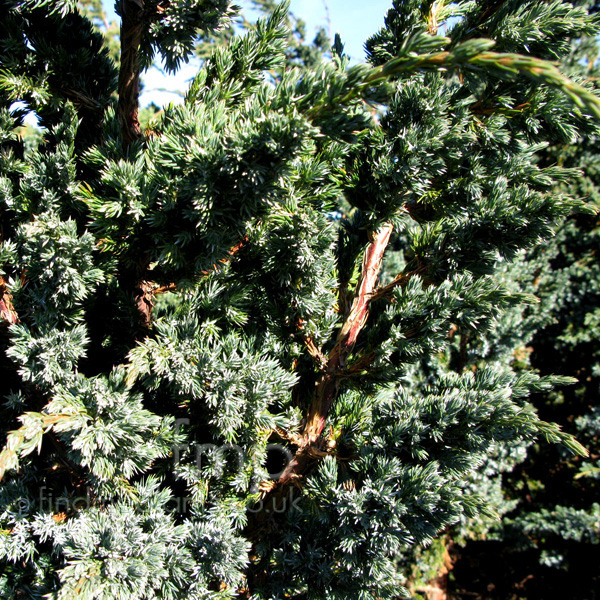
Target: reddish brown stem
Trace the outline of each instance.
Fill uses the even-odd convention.
[[[304,472],[311,461],[310,448],[316,445],[324,430],[327,417],[339,391],[340,375],[346,367],[346,362],[367,319],[369,301],[374,291],[381,268],[382,261],[393,227],[387,222],[373,235],[364,255],[360,281],[350,312],[339,333],[334,347],[329,354],[324,372],[317,384],[313,401],[308,414],[298,450],[294,458],[286,468],[279,481],[282,486],[295,479]]]
[[[336,367],[345,366],[346,359],[352,350],[357,338],[365,323],[368,315],[368,305],[375,288],[381,267],[383,256],[388,244],[393,227],[388,223],[383,226],[373,237],[366,250],[363,262],[360,284],[350,312],[338,336],[337,343],[330,355],[330,362],[336,363]]]
[[[389,242],[390,236],[393,228],[391,224],[386,224],[374,235],[365,252],[359,286],[349,314],[338,336],[336,344],[330,353],[326,372],[319,383],[315,400],[312,405],[308,417],[305,429],[305,434],[309,445],[315,442],[323,431],[327,415],[338,392],[339,384],[336,375],[340,370],[345,368],[348,357],[353,349],[359,334],[365,325],[368,315],[368,305],[375,288],[381,267],[383,256]]]

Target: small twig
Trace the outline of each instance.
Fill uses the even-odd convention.
[[[284,430],[278,427],[275,427],[274,430],[277,435],[281,438],[295,445],[300,445],[302,441],[299,435],[296,433]]]
[[[373,302],[387,296],[397,287],[402,287],[408,283],[411,278],[422,273],[427,269],[423,265],[414,270],[406,273],[401,273],[391,282],[377,289],[370,297],[369,301]]]
[[[105,108],[97,101],[91,98],[76,90],[70,89],[62,89],[58,91],[60,91],[67,97],[72,99],[76,105],[79,105],[96,112],[103,113]]]
[[[305,344],[309,353],[317,363],[318,368],[322,370],[326,367],[327,362],[327,358],[323,355],[321,351],[316,345],[314,340],[310,337],[304,339]]]
[[[152,311],[155,303],[154,300],[156,295],[177,290],[177,284],[173,282],[161,286],[148,279],[141,279],[136,285],[133,292],[134,298],[140,317],[140,325],[145,328],[150,327],[152,319]],[[207,276],[216,271],[220,268],[218,263],[225,264],[233,257],[241,251],[248,241],[247,235],[243,239],[231,248],[226,256],[213,265],[212,269],[204,271],[200,274]],[[142,266],[139,271],[146,276],[151,276],[152,272],[147,266]]]
[[[174,283],[169,283],[169,284],[161,286],[154,288],[153,293],[155,295],[177,290],[177,285]]]
[[[352,364],[349,368],[339,371],[336,375],[338,379],[343,379],[352,377],[358,375],[362,373],[372,364],[375,359],[375,353],[370,353],[363,356],[358,360]]]
[[[531,105],[528,101],[512,108],[497,106],[484,106],[481,99],[470,106],[470,110],[473,114],[487,116],[495,114],[502,114],[511,115],[522,112]]]
[[[242,240],[235,245],[228,251],[227,256],[218,260],[218,262],[213,264],[211,269],[206,270],[201,272],[202,276],[207,276],[214,272],[218,271],[220,267],[218,263],[223,264],[227,264],[231,258],[237,255],[247,244],[249,240],[247,234]]]
[[[323,370],[327,363],[327,358],[323,354],[316,344],[312,337],[308,336],[303,338],[304,343],[310,355],[314,359],[319,370]],[[304,330],[304,321],[300,317],[297,321],[297,326],[300,331]]]

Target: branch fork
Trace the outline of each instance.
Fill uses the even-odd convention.
[[[369,304],[374,294],[381,269],[383,257],[389,242],[393,227],[390,223],[386,223],[370,236],[370,242],[365,251],[359,285],[349,313],[338,335],[335,345],[327,357],[321,379],[317,382],[313,401],[308,413],[302,434],[298,439],[298,449],[292,461],[288,465],[279,480],[280,485],[285,485],[304,473],[314,458],[329,454],[320,447],[320,439],[323,432],[328,414],[339,392],[340,382],[346,371],[347,360],[353,349],[357,339],[367,320],[369,312]],[[321,362],[323,357],[313,344],[307,344],[310,354]]]

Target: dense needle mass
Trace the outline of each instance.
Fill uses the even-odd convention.
[[[284,4],[242,36],[221,35],[236,9],[223,0],[119,1],[121,51],[118,71],[101,36],[73,2],[13,0],[0,4],[0,365],[4,392],[0,498],[0,596],[100,599],[393,599],[407,592],[403,558],[453,525],[496,514],[495,497],[478,493],[472,473],[505,449],[541,439],[583,456],[587,450],[555,424],[540,420],[527,398],[573,381],[569,377],[540,374],[514,358],[530,331],[518,339],[505,330],[507,314],[520,323],[536,292],[506,276],[508,264],[547,242],[567,214],[595,212],[567,187],[582,171],[538,158],[547,146],[597,134],[600,100],[584,77],[567,78],[552,61],[570,50],[562,38],[596,35],[600,22],[584,8],[561,2],[394,2],[383,29],[367,41],[370,64],[349,66],[339,39],[328,55],[302,54],[291,38]],[[199,29],[215,42],[181,105],[168,107],[143,128],[138,115],[139,74],[159,54],[172,71],[191,58]],[[17,134],[26,110],[35,111],[43,129],[39,140],[26,142]],[[504,338],[504,345],[468,361],[467,339],[487,345]]]

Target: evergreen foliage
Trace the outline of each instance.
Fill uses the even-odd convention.
[[[338,38],[329,57],[290,64],[291,43],[285,4],[242,36],[223,36],[193,81],[182,105],[167,107],[142,135],[138,115],[139,74],[159,54],[172,71],[192,55],[198,29],[210,33],[226,27],[235,8],[223,0],[121,1],[121,53],[118,78],[103,39],[73,2],[11,0],[2,3],[0,58],[0,234],[0,366],[6,395],[2,410],[6,441],[1,455],[0,595],[7,598],[274,599],[395,598],[406,594],[402,558],[456,523],[495,515],[496,502],[472,485],[475,468],[501,457],[512,460],[537,439],[560,444],[564,452],[586,455],[584,447],[556,424],[538,418],[530,397],[574,381],[565,374],[536,373],[513,359],[539,325],[534,312],[536,284],[518,287],[508,273],[511,262],[532,273],[523,252],[540,250],[567,214],[595,212],[569,185],[582,174],[577,167],[538,158],[550,145],[597,134],[600,100],[583,76],[566,77],[552,61],[570,50],[561,38],[598,34],[600,23],[588,10],[562,2],[394,2],[383,29],[366,42],[371,64],[350,66]],[[17,133],[27,109],[39,115],[43,138],[27,146]],[[566,509],[556,515],[587,525],[594,515]],[[480,340],[471,360],[465,360],[467,338]]]
[[[535,286],[542,301],[535,323],[528,316],[522,323],[532,322],[527,351],[532,366],[541,374],[553,372],[577,378],[577,385],[537,396],[533,400],[544,417],[558,421],[585,444],[593,459],[581,460],[544,446],[532,446],[525,461],[510,475],[504,475],[504,493],[501,497],[508,512],[502,524],[496,524],[486,536],[491,541],[466,547],[463,560],[458,562],[457,587],[465,586],[468,569],[480,572],[482,580],[493,578],[486,563],[487,555],[501,556],[504,564],[504,580],[492,597],[504,597],[519,586],[527,598],[547,598],[559,586],[569,585],[569,596],[575,598],[593,598],[598,585],[598,575],[582,566],[599,558],[598,517],[598,355],[598,336],[599,277],[597,251],[598,220],[596,215],[586,216],[577,215],[566,219],[558,228],[556,236],[541,248],[529,251],[525,259],[531,275],[523,278],[522,267],[510,277]],[[539,155],[542,164],[556,164],[582,169],[583,176],[560,185],[557,191],[588,198],[591,205],[598,207],[596,131],[582,131],[575,145],[553,144]],[[562,60],[565,71],[576,77],[585,78],[597,88],[597,41],[593,38],[574,35]],[[596,2],[580,2],[593,12],[598,12]]]

